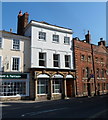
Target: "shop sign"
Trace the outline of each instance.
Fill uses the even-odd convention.
[[[27,79],[27,74],[1,74],[0,77],[0,79]]]

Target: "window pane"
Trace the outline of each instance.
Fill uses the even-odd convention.
[[[22,95],[26,95],[26,82],[11,82],[7,81],[9,82],[0,82],[0,95],[3,96],[11,96]]]
[[[70,38],[68,37],[64,37],[64,42],[65,44],[69,44],[70,42]]]
[[[12,70],[17,70],[18,72],[19,68],[19,58],[13,58]]]
[[[46,39],[46,33],[44,32],[39,32],[39,39],[47,40]]]
[[[53,41],[58,42],[59,42],[59,35],[53,35]]]
[[[65,55],[65,67],[70,67],[70,55]]]
[[[46,59],[46,54],[44,53],[39,53],[39,66],[45,66],[46,64],[46,60],[45,57]]]
[[[19,50],[20,48],[20,41],[15,39],[13,39],[13,49],[15,50]]]
[[[2,38],[0,38],[0,48],[2,48]]]
[[[37,84],[38,88],[38,94],[47,94],[48,92],[48,79],[38,79],[38,86]]]

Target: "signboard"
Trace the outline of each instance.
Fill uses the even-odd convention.
[[[0,79],[27,79],[27,74],[1,74],[0,77]]]

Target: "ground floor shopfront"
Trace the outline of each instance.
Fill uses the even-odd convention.
[[[33,68],[35,69],[31,69],[31,77],[32,79],[30,81],[30,98],[33,99],[39,100],[50,99],[48,100],[53,99],[60,99],[68,97],[74,97],[75,95],[76,87],[75,89],[76,84],[75,79],[75,71],[73,70],[55,69],[51,69]]]
[[[29,74],[27,73],[1,73],[0,76],[0,100],[16,100],[25,99],[29,98]]]

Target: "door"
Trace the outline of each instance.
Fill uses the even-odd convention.
[[[87,86],[88,96],[91,96],[91,88],[90,83],[87,83]]]
[[[67,97],[70,97],[74,96],[74,81],[71,79],[66,79],[66,83],[67,91]]]

